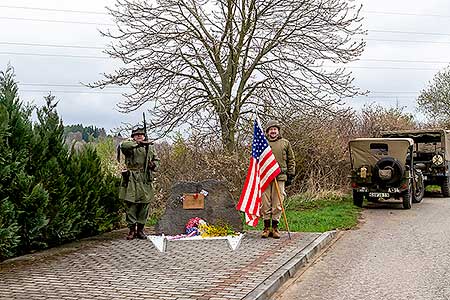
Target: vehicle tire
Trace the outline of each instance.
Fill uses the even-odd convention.
[[[372,176],[373,180],[383,186],[388,185],[393,185],[399,182],[402,178],[405,170],[401,163],[397,159],[390,157],[384,157],[377,161],[374,167]],[[390,179],[384,179],[380,177],[379,172],[381,170],[386,170],[391,169],[392,175]]]
[[[412,201],[413,197],[412,190],[412,184],[410,181],[408,184],[408,189],[402,193],[403,207],[405,209],[410,209],[412,206]]]
[[[420,203],[424,197],[425,189],[423,178],[423,174],[419,171],[416,170],[415,179],[416,180],[415,185],[415,190],[414,190],[412,202],[415,203]]]
[[[443,197],[450,197],[450,193],[449,178],[445,178],[444,181],[441,186],[441,189]]]
[[[353,201],[354,205],[361,208],[363,205],[363,194],[358,192],[354,190],[353,191]]]

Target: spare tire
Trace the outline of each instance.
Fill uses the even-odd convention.
[[[373,181],[383,186],[392,185],[399,183],[403,176],[405,170],[403,166],[397,159],[390,157],[384,157],[377,162],[373,168],[373,172],[372,177]],[[390,176],[385,175],[390,173]]]

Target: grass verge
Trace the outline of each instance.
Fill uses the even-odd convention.
[[[425,191],[427,192],[436,193],[440,193],[441,191],[441,187],[437,185],[428,185],[427,187],[426,185]]]
[[[331,194],[320,196],[314,196],[303,194],[291,197],[285,200],[286,215],[290,231],[295,232],[323,232],[336,229],[348,229],[357,225],[358,221],[358,217],[361,209],[353,205],[352,197],[349,195],[343,195]],[[245,230],[263,230],[263,222],[261,218],[257,228],[244,225]],[[281,230],[287,230],[282,217],[280,226]]]

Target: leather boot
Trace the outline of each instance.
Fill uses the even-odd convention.
[[[264,228],[262,233],[261,238],[265,238],[269,237],[270,233],[271,235],[270,224],[270,220],[264,220]]]
[[[135,225],[130,227],[129,228],[129,232],[126,237],[127,240],[133,240],[135,238],[136,232],[136,227]]]
[[[278,221],[274,220],[272,220],[272,227],[273,231],[272,234],[273,238],[278,239],[279,239],[281,235],[280,234],[279,230],[278,229]]]
[[[145,232],[144,231],[144,226],[145,225],[137,223],[137,232],[136,237],[139,239],[146,239],[147,237]]]

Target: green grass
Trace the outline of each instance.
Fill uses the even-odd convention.
[[[430,185],[426,186],[425,190],[426,192],[439,193],[441,192],[441,187],[437,185]]]
[[[303,195],[299,195],[286,199],[285,203],[286,215],[290,231],[295,232],[323,232],[335,229],[348,229],[357,225],[358,221],[358,217],[361,209],[353,205],[352,197],[348,195],[339,196],[337,195],[325,196],[321,198],[313,198]],[[244,230],[262,230],[263,226],[263,222],[261,218],[257,228],[244,225]],[[280,226],[281,230],[287,230],[282,217]]]

